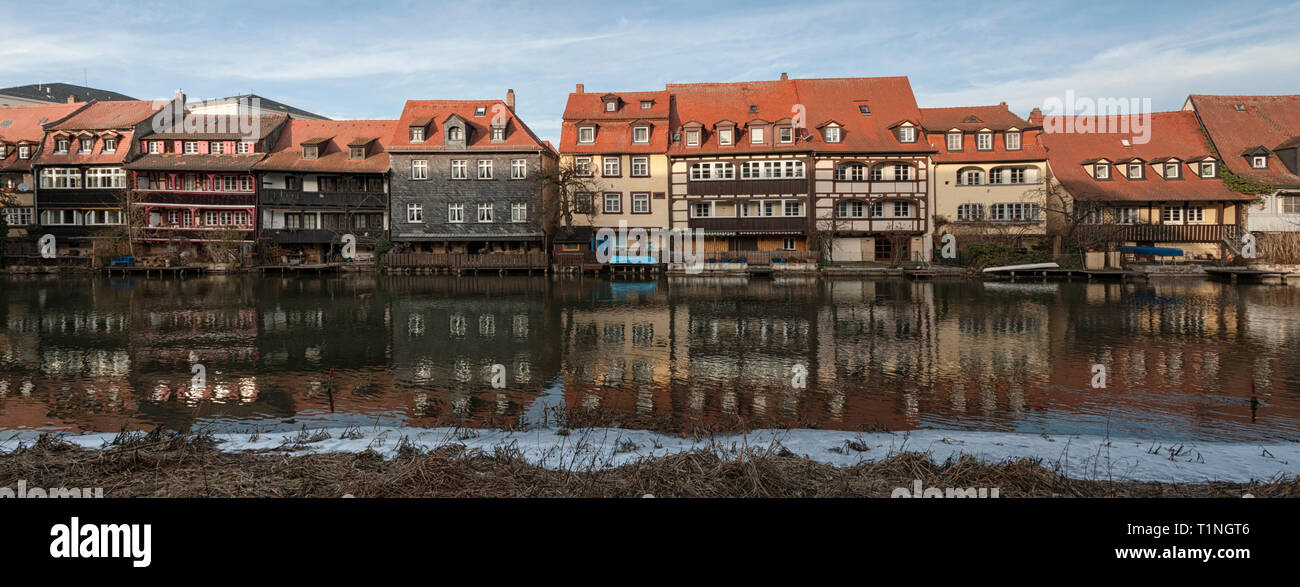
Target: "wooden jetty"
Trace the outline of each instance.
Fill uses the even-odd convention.
[[[1285,283],[1288,276],[1293,274],[1292,272],[1273,270],[1251,269],[1243,267],[1208,267],[1203,270],[1212,277],[1226,278],[1233,282],[1240,280],[1259,280],[1276,277],[1280,279],[1281,283]]]
[[[207,269],[201,266],[161,267],[126,266],[111,266],[103,269],[110,275],[135,275],[142,274],[147,277],[155,275],[160,277],[167,276],[176,276],[183,277],[189,274],[197,275],[205,273]]]
[[[344,264],[336,262],[334,263],[302,264],[292,265],[269,265],[255,267],[263,273],[270,272],[290,273],[311,272],[318,274],[329,272],[338,272]]]
[[[1088,280],[1117,279],[1124,281],[1134,273],[1119,269],[1082,269],[1046,268],[1044,269],[1013,269],[985,272],[984,275],[1000,278],[1008,278],[1012,280],[1019,278],[1036,278],[1046,279],[1053,278],[1071,280],[1076,279]]]

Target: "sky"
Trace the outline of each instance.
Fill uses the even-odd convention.
[[[394,119],[407,99],[502,99],[510,87],[517,93],[517,113],[537,134],[557,144],[567,94],[580,82],[589,92],[657,90],[667,83],[773,80],[786,71],[792,78],[908,75],[920,107],[935,107],[1007,103],[1022,117],[1052,97],[1149,98],[1155,111],[1178,109],[1188,94],[1300,94],[1300,36],[1294,35],[1300,2],[863,2],[673,1],[393,2],[383,1],[81,2],[0,0],[6,34],[22,33],[0,44],[0,88],[48,81],[87,85],[145,99],[167,98],[181,88],[190,100],[254,93],[335,119]]]

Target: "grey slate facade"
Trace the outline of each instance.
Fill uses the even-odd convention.
[[[533,241],[540,244],[543,238],[542,217],[542,184],[540,180],[543,158],[539,152],[461,152],[391,153],[392,176],[390,225],[394,242],[489,241]],[[427,161],[428,179],[412,180],[413,161]],[[512,204],[523,203],[529,207],[525,222],[512,222]],[[465,161],[468,179],[452,179],[451,163],[456,160]],[[511,167],[514,160],[524,160],[527,169],[525,179],[511,179]],[[478,205],[489,203],[493,206],[493,222],[478,222]],[[478,161],[492,161],[493,179],[478,179]],[[448,222],[449,204],[463,204],[463,222]],[[408,222],[408,204],[422,205],[423,222]]]

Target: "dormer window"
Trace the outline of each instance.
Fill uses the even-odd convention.
[[[18,147],[18,158],[25,160],[30,158],[30,152],[31,154],[30,146],[22,145]]]
[[[1005,133],[1004,138],[1005,148],[1009,151],[1017,151],[1021,150],[1021,140],[1022,136],[1019,131],[1009,131]]]
[[[782,127],[778,129],[779,131],[779,138],[780,142],[784,144],[788,144],[793,142],[793,127]]]
[[[2,159],[6,157],[8,152],[7,149],[7,145],[0,143],[0,159]]]
[[[318,146],[314,145],[304,145],[303,148],[303,159],[317,159],[318,155]]]
[[[1200,166],[1200,174],[1202,178],[1215,178],[1217,175],[1216,163],[1213,161],[1203,161]]]
[[[463,140],[464,134],[463,128],[459,126],[450,126],[446,128],[447,140],[454,141],[458,141]]]
[[[645,100],[640,102],[640,108],[644,110],[651,109],[653,106],[653,101]]]
[[[103,141],[103,146],[102,151],[105,153],[115,153],[116,151],[117,139],[113,138],[104,138]]]
[[[1138,180],[1143,179],[1144,166],[1141,162],[1128,163],[1128,179],[1133,180]]]
[[[686,133],[686,146],[699,146],[700,142],[700,130],[688,130]]]
[[[605,112],[612,112],[616,111],[617,107],[617,102],[612,100],[605,102]]]
[[[219,141],[211,141],[209,144],[209,154],[223,154],[224,150],[224,143]]]
[[[1267,169],[1267,157],[1262,155],[1252,156],[1252,162],[1251,166],[1255,169]]]
[[[505,126],[495,126],[490,129],[490,140],[496,142],[504,141],[505,137]]]
[[[249,141],[239,141],[236,146],[238,154],[248,154],[253,152],[253,147],[254,143]]]
[[[1164,165],[1164,177],[1167,179],[1178,179],[1180,172],[1180,165],[1176,162],[1166,162]]]
[[[198,143],[195,141],[186,141],[183,145],[183,149],[185,154],[198,154]]]
[[[353,146],[349,148],[350,159],[355,160],[361,160],[365,158],[366,151],[365,147]]]
[[[414,143],[422,143],[425,139],[425,128],[422,126],[413,126],[409,128],[409,142]]]
[[[759,145],[764,144],[764,129],[761,127],[757,127],[750,130],[750,134],[751,144],[757,144]]]
[[[69,140],[65,138],[60,138],[55,140],[55,153],[64,154],[68,152],[69,146]]]
[[[719,145],[725,146],[729,146],[733,144],[733,135],[734,131],[730,128],[718,130],[718,139]]]
[[[643,126],[633,127],[633,133],[632,142],[638,144],[648,144],[650,141],[650,128]]]
[[[83,138],[79,140],[80,146],[80,153],[85,154],[90,153],[93,149],[93,139],[89,138]]]
[[[1094,179],[1101,180],[1106,180],[1110,178],[1110,165],[1107,163],[1095,163],[1093,169]]]
[[[946,142],[947,150],[951,152],[960,151],[962,150],[963,142],[963,137],[961,131],[954,131],[947,134]]]
[[[824,140],[828,143],[837,143],[841,142],[841,129],[837,126],[829,126],[824,129]]]
[[[588,127],[580,127],[578,130],[578,142],[581,144],[590,144],[594,143],[595,131],[595,127],[586,126]]]
[[[909,126],[905,126],[899,128],[899,140],[903,143],[912,143],[916,142],[916,128]]]
[[[161,141],[148,141],[148,152],[151,154],[158,154],[163,152],[163,147],[164,143]]]
[[[990,132],[981,132],[977,134],[977,150],[982,151],[988,151],[993,149],[993,134]]]

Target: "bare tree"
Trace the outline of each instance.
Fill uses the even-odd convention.
[[[1104,247],[1123,240],[1128,228],[1115,217],[1114,209],[1108,202],[1088,199],[1077,199],[1063,189],[1048,171],[1042,188],[1027,191],[1025,197],[1029,202],[1039,203],[1046,217],[1048,232],[1058,238],[1059,246],[1066,251],[1074,251],[1081,255],[1089,249]]]
[[[589,223],[594,219],[596,207],[593,198],[606,188],[589,169],[581,168],[572,159],[543,170],[539,178],[544,188],[552,190],[556,196],[544,205],[543,218],[545,223],[565,229],[572,228],[574,216],[585,215]]]

